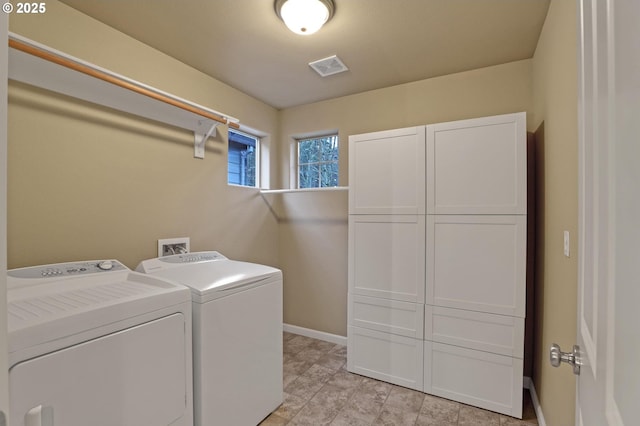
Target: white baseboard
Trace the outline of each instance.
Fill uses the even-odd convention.
[[[523,387],[529,390],[539,426],[546,426],[546,424],[536,391],[532,379],[529,377],[524,377],[523,383]]]
[[[343,345],[347,346],[347,339],[346,337],[324,332],[306,328],[288,324],[283,324],[283,331],[304,336],[320,340],[326,341],[331,343]]]

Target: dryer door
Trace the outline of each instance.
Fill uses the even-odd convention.
[[[185,317],[177,313],[172,315],[93,340],[22,362],[12,367],[9,374],[12,418],[18,426],[115,426],[170,425],[183,416],[186,408],[187,365],[185,350]]]

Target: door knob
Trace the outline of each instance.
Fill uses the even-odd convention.
[[[555,343],[550,347],[550,362],[553,367],[559,367],[563,361],[564,362],[570,364],[573,368],[573,372],[576,376],[580,374],[580,367],[582,364],[580,356],[580,347],[574,344],[572,352],[562,352],[560,346]]]

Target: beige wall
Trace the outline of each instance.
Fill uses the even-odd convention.
[[[553,369],[548,362],[548,349],[554,341],[564,348],[571,348],[576,339],[577,261],[578,186],[577,111],[577,19],[576,2],[572,0],[557,0],[551,2],[546,21],[533,60],[534,103],[533,120],[529,123],[535,128],[544,123],[544,141],[538,148],[538,250],[536,258],[536,322],[537,326],[535,342],[534,384],[548,425],[574,425],[575,379],[570,368]],[[563,230],[569,230],[571,237],[571,258],[563,256]]]
[[[192,250],[216,249],[231,257],[278,265],[278,239],[277,222],[257,190],[226,186],[226,129],[208,144],[204,160],[193,159],[193,133],[41,91],[32,87],[12,82],[9,90],[8,199],[8,262],[10,267],[93,258],[117,258],[134,268],[140,260],[156,256],[156,239],[184,236],[190,236]],[[270,135],[276,135],[278,111],[56,1],[49,1],[46,15],[36,16],[11,15],[9,30],[155,87],[239,118],[242,123]],[[276,147],[269,146],[274,161]]]
[[[269,194],[265,195],[278,218],[279,224],[280,259],[284,277],[284,321],[289,324],[339,335],[346,336],[346,316],[347,222],[348,191],[297,192],[282,194]]]
[[[435,78],[288,109],[281,111],[281,185],[288,186],[290,167],[289,148],[295,136],[306,133],[338,129],[340,138],[340,185],[348,185],[348,136],[354,134],[476,117],[531,110],[531,60],[525,60],[507,64]],[[308,193],[304,196],[293,194],[281,195],[291,213],[283,216],[279,227],[281,258],[285,279],[285,322],[296,325],[345,336],[347,323],[347,225],[348,205],[346,191]]]

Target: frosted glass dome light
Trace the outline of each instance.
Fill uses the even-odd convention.
[[[333,15],[334,7],[332,0],[276,0],[275,7],[278,15],[292,32],[302,35],[309,35],[318,31]]]

